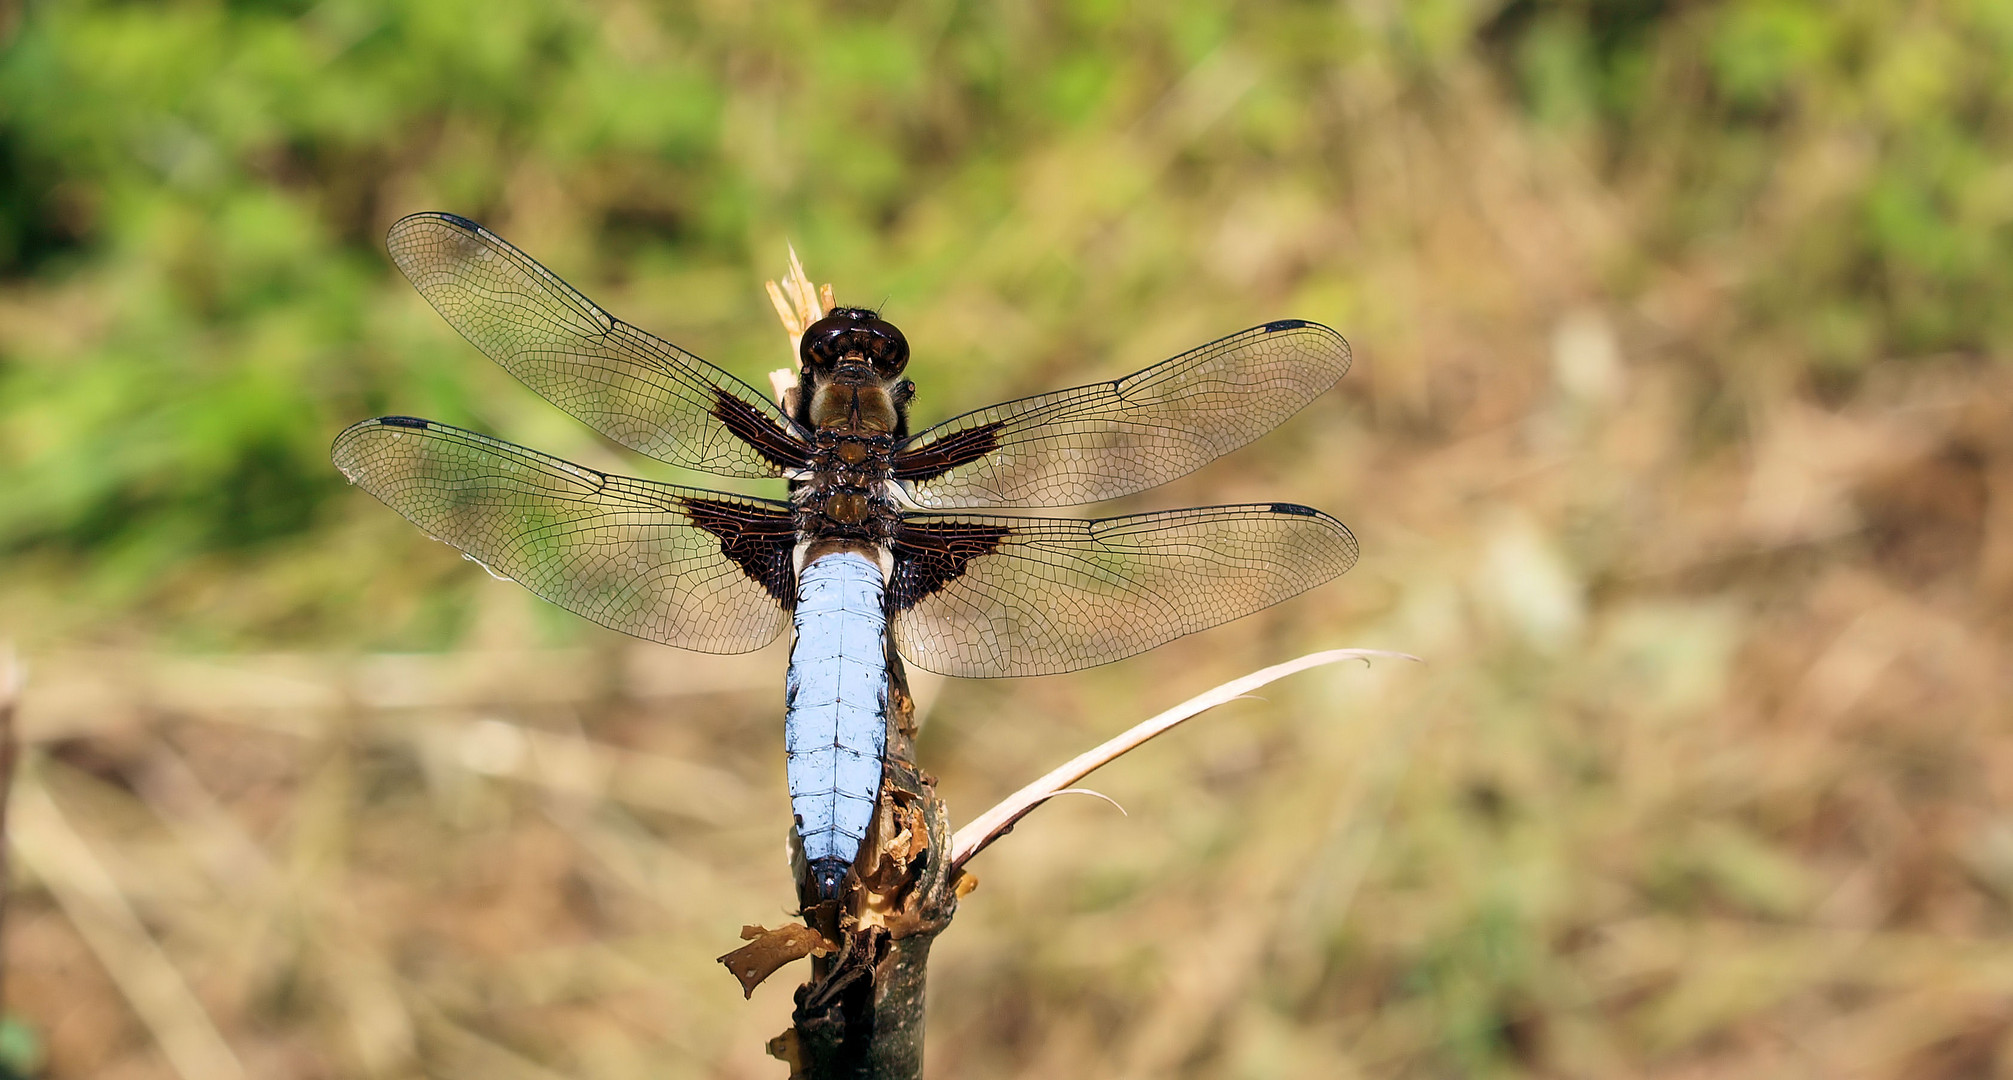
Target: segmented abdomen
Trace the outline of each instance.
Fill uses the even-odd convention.
[[[871,818],[881,776],[888,686],[884,584],[880,568],[863,555],[843,552],[826,555],[808,564],[799,576],[794,640],[786,683],[786,726],[787,776],[799,835],[822,897],[832,897],[857,853]]]

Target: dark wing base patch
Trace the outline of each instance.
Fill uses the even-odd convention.
[[[897,454],[893,462],[893,477],[900,482],[917,482],[934,480],[959,467],[971,464],[996,450],[999,445],[998,435],[1004,425],[999,422],[990,422],[959,430],[915,449]]]
[[[721,552],[786,609],[795,607],[793,552],[797,534],[790,518],[768,510],[755,510],[744,502],[682,496],[678,500],[694,524],[719,538]]]
[[[734,435],[750,445],[760,456],[781,470],[808,467],[809,457],[804,443],[782,431],[772,419],[731,391],[715,387],[715,406],[709,411]]]
[[[891,545],[896,562],[889,592],[891,612],[908,611],[961,577],[974,559],[993,554],[1012,531],[1000,524],[977,521],[935,521],[927,523],[906,523]]]

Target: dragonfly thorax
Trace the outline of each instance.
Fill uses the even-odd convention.
[[[811,392],[808,418],[811,426],[818,431],[834,430],[867,435],[890,435],[896,431],[901,419],[894,396],[889,387],[878,385],[863,385],[844,376],[871,371],[866,365],[842,365],[834,375],[815,380]]]
[[[816,432],[811,442],[810,467],[803,478],[792,486],[799,535],[812,538],[840,538],[881,545],[891,538],[899,520],[899,510],[888,497],[895,441],[890,435],[871,435],[827,427]]]
[[[811,486],[823,489],[846,488],[865,492],[879,489],[891,475],[894,439],[886,434],[875,435],[828,428],[817,432],[812,440],[809,467],[806,480]]]

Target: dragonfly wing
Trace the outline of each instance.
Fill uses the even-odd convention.
[[[919,666],[938,673],[968,677],[1039,675],[1071,671],[1132,656],[1176,638],[1250,614],[1340,575],[1355,563],[1359,545],[1341,522],[1308,507],[1279,503],[1186,509],[1097,520],[1081,520],[917,513],[906,516],[893,546],[895,566],[888,596],[901,653]]]
[[[1178,478],[1266,433],[1334,385],[1350,366],[1348,342],[1327,326],[1300,320],[1281,320],[1235,334],[1117,380],[1025,398],[973,412],[927,430],[908,440],[895,457],[894,472],[918,505],[932,509],[1013,505],[1068,506],[1117,498]]]
[[[543,397],[618,443],[663,461],[721,475],[768,478],[805,463],[803,443],[777,405],[731,374],[611,315],[527,255],[475,222],[449,214],[422,212],[394,223],[386,241],[394,262],[438,312],[468,340]]]
[[[355,424],[336,439],[331,456],[346,477],[429,533],[556,605],[623,633],[702,652],[730,653],[754,650],[774,639],[786,622],[795,591],[791,555],[796,537],[788,504],[610,475],[459,428],[407,417],[386,417]]]

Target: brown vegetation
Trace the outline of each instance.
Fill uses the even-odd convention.
[[[1482,29],[1439,52],[1425,30],[1376,23],[1347,62],[1305,58],[1290,31],[1116,60],[1106,107],[1080,128],[1002,129],[1010,153],[968,174],[917,163],[889,219],[795,238],[845,302],[896,289],[926,416],[1124,371],[1271,317],[1319,317],[1350,336],[1359,360],[1342,387],[1261,443],[1128,506],[1288,498],[1334,511],[1364,542],[1360,566],[1341,581],[1256,617],[1104,670],[1030,681],[922,683],[921,759],[960,822],[1064,758],[1197,690],[1314,647],[1390,647],[1427,663],[1322,669],[1230,707],[1099,774],[1129,818],[1089,799],[1049,806],[973,865],[981,883],[933,951],[931,1073],[948,1077],[1648,1076],[1979,1077],[2013,1070],[2013,619],[2013,376],[1991,318],[1993,271],[1949,287],[1890,253],[1849,251],[1859,199],[1925,127],[1861,102],[1862,84],[1824,74],[1785,102],[1735,108],[1699,88],[1712,18],[1708,4],[1642,60],[1661,103],[1622,118],[1644,134],[1546,123],[1509,91]],[[778,722],[783,653],[696,657],[561,624],[361,497],[333,496],[309,532],[135,583],[141,555],[20,546],[3,595],[27,659],[6,1006],[44,1034],[52,1077],[499,1077],[779,1076],[762,1045],[789,1022],[787,977],[742,998],[713,957],[792,909]],[[602,249],[600,224],[663,177],[551,152],[509,157],[474,207],[620,313],[757,379],[778,358],[758,272],[723,257],[694,271]],[[498,374],[380,275],[361,291],[377,322],[336,364],[465,370],[466,394],[400,383],[402,412],[437,394],[548,450],[637,471]],[[115,277],[12,280],[0,294],[0,343],[23,371],[45,371],[102,347]],[[735,66],[729,145],[757,184],[796,184],[810,167],[773,141],[795,105],[774,65]],[[367,236],[402,211],[447,206],[454,179],[380,160],[396,179],[350,202]],[[1870,56],[1928,26],[1956,58],[1979,40],[1958,16],[1873,8]],[[932,124],[983,134],[950,95],[913,105],[914,162],[975,160],[975,142],[928,148]],[[445,612],[465,612],[468,631],[450,651],[387,652]],[[195,650],[220,625],[255,628],[286,647]],[[664,48],[667,31],[629,29],[611,50]],[[442,140],[487,146],[484,126],[452,119]],[[1962,79],[1979,68],[1954,60],[1906,69]],[[751,226],[771,260],[787,218]],[[1698,147],[1723,136],[1749,157],[1709,158]]]

